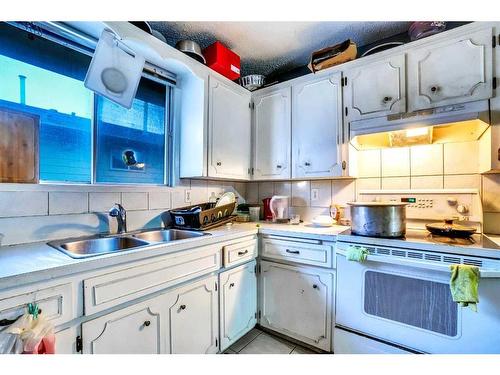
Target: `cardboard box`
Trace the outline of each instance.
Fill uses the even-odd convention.
[[[316,51],[312,53],[310,61],[308,67],[313,73],[345,62],[350,61],[355,59],[357,55],[357,48],[355,43],[348,39],[342,43]]]

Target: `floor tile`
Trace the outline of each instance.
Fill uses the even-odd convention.
[[[271,336],[265,333],[262,333],[239,352],[239,354],[290,354],[295,347],[296,346],[292,344],[280,339]]]
[[[317,353],[309,349],[302,347],[298,346],[290,353],[293,354],[317,354]]]
[[[238,352],[244,348],[246,346],[253,340],[263,332],[258,329],[254,328],[241,338],[235,343],[230,347],[230,349],[236,352]]]

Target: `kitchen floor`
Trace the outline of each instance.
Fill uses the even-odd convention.
[[[226,350],[223,354],[317,354],[316,352],[268,333],[256,328],[254,328],[248,333]]]

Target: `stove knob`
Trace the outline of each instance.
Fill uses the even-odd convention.
[[[463,205],[458,205],[456,209],[458,210],[456,211],[462,214],[464,214],[468,212],[469,210],[467,206]]]

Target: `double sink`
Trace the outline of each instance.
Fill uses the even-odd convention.
[[[169,243],[209,235],[209,233],[204,233],[186,230],[170,229],[159,229],[155,230],[149,230],[117,235],[106,235],[96,236],[72,240],[68,240],[52,241],[47,244],[51,246],[73,258],[84,258],[106,254],[136,249],[145,246],[162,243]]]

